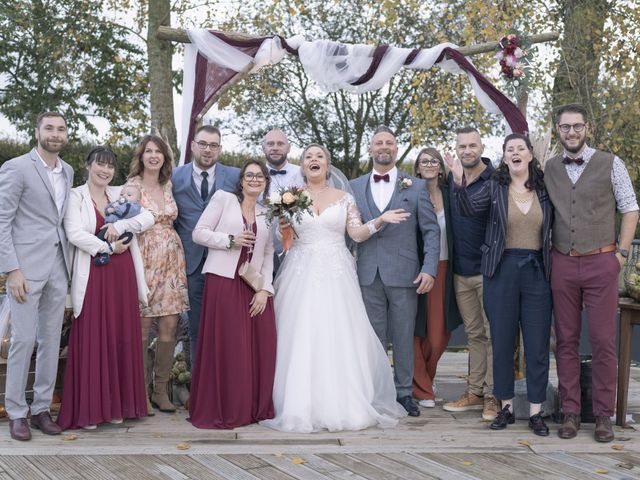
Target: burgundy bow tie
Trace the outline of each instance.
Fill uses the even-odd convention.
[[[574,163],[579,166],[583,164],[585,160],[581,157],[575,158],[568,157],[568,156],[563,158],[562,162],[566,165],[568,165]]]
[[[380,175],[376,174],[374,174],[373,177],[375,183],[377,183],[381,181],[387,182],[387,184],[390,180],[389,174]]]

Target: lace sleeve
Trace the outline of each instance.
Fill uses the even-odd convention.
[[[351,239],[359,243],[369,239],[377,230],[373,224],[373,220],[364,224],[363,224],[359,210],[353,196],[346,194],[345,197],[347,204],[347,224],[346,226],[347,232]]]

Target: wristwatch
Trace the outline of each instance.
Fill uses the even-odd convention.
[[[622,257],[627,258],[628,258],[629,252],[627,249],[622,249],[618,248],[617,251]]]
[[[229,242],[228,246],[226,248],[229,250],[233,248],[235,242],[234,241],[235,238],[234,235],[230,234],[228,236]]]

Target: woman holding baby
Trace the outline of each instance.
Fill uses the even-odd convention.
[[[146,303],[147,295],[142,260],[135,235],[153,226],[153,215],[143,207],[137,215],[105,224],[106,207],[120,198],[136,200],[138,193],[131,187],[123,194],[120,187],[109,186],[117,169],[117,156],[106,147],[97,147],[90,152],[85,161],[87,180],[85,184],[72,190],[64,220],[64,225],[71,247],[73,262],[71,293],[74,315],[69,342],[62,400],[57,422],[63,429],[76,428],[94,429],[100,423],[120,423],[123,419],[146,416],[147,412],[139,322],[139,302]],[[102,254],[109,254],[108,262],[94,262]],[[130,240],[127,233],[134,234]],[[102,231],[101,238],[96,235]]]
[[[172,224],[178,213],[177,206],[173,197],[171,178],[173,163],[173,156],[169,146],[163,139],[155,135],[145,135],[135,149],[130,168],[128,184],[136,186],[141,192],[141,205],[154,214],[155,225],[138,238],[144,266],[145,277],[149,290],[148,304],[141,309],[142,337],[142,345],[145,363],[145,387],[151,383],[150,370],[146,365],[148,358],[147,352],[149,337],[149,331],[153,321],[157,319],[157,328],[158,332],[153,369],[153,392],[148,406],[149,414],[153,415],[152,405],[161,411],[170,413],[175,411],[175,407],[168,398],[170,371],[174,361],[178,315],[189,310],[184,252],[181,241]]]

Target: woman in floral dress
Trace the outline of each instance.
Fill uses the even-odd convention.
[[[148,306],[141,309],[143,347],[145,362],[145,385],[149,385],[147,362],[147,351],[150,326],[156,318],[158,323],[158,333],[153,373],[153,392],[151,398],[151,405],[164,412],[175,412],[175,407],[170,401],[168,395],[169,380],[176,340],[176,331],[179,314],[189,310],[184,254],[182,243],[173,226],[173,222],[177,216],[177,207],[172,194],[171,176],[173,164],[173,156],[169,147],[160,137],[153,135],[145,135],[137,145],[131,164],[128,183],[136,185],[142,193],[141,204],[154,214],[156,225],[139,236],[138,240],[144,264],[146,282],[149,288]]]

